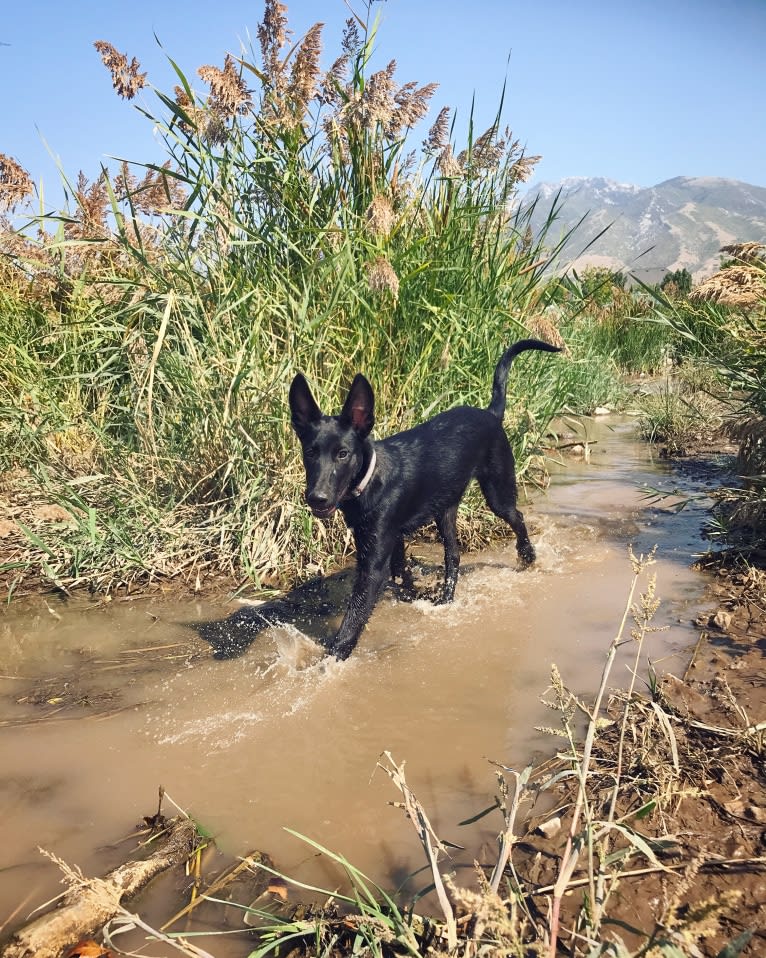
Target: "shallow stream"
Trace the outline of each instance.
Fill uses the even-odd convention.
[[[22,914],[59,891],[57,869],[36,851],[40,845],[94,875],[124,859],[131,844],[114,844],[155,809],[158,785],[208,829],[230,856],[261,849],[271,854],[279,870],[332,888],[339,875],[309,847],[285,831],[288,826],[341,854],[389,889],[425,863],[420,847],[401,810],[388,805],[400,797],[376,763],[385,749],[406,766],[408,780],[442,838],[467,847],[454,861],[467,867],[484,849],[491,859],[500,817],[488,816],[470,827],[457,824],[492,804],[496,776],[490,760],[517,767],[559,743],[534,728],[555,723],[555,715],[540,703],[554,661],[570,688],[585,695],[597,687],[605,651],[619,626],[631,578],[628,544],[639,554],[657,545],[657,591],[663,602],[656,622],[669,628],[650,637],[649,654],[659,671],[683,671],[706,580],[690,568],[691,557],[706,547],[700,537],[704,502],[678,513],[646,501],[647,487],[676,488],[680,479],[633,436],[629,422],[614,419],[591,424],[590,462],[572,460],[524,510],[539,560],[533,569],[518,571],[514,543],[463,557],[456,602],[448,607],[398,601],[390,594],[380,603],[352,658],[343,664],[319,657],[312,642],[293,624],[266,629],[237,657],[218,659],[189,624],[227,617],[238,605],[137,599],[90,606],[49,598],[5,610],[0,619],[0,800],[5,828],[0,850],[0,925],[24,902]],[[341,610],[348,576],[322,596],[322,609]],[[440,546],[415,546],[411,551],[429,567],[440,563]],[[628,649],[612,683],[628,682]]]

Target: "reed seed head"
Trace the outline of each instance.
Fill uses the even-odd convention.
[[[393,114],[386,130],[387,135],[391,138],[399,137],[402,131],[411,128],[422,119],[428,112],[430,101],[438,87],[437,83],[430,83],[418,88],[415,82],[409,82],[400,88],[394,95],[395,108]]]
[[[350,102],[346,114],[347,118],[361,128],[373,133],[379,125],[385,128],[392,118],[394,113],[394,106],[393,97],[395,86],[393,78],[396,67],[396,60],[391,60],[385,69],[378,71],[370,76],[361,96]]]
[[[139,72],[140,64],[135,57],[129,63],[126,55],[121,53],[109,42],[100,40],[94,42],[94,46],[101,56],[102,61],[111,73],[113,86],[118,95],[127,100],[133,99],[139,90],[145,86],[147,74]]]
[[[542,314],[536,314],[525,321],[525,325],[533,336],[560,348],[565,348],[566,344],[559,330],[548,315]]]
[[[395,217],[393,209],[390,202],[386,196],[382,194],[376,194],[373,198],[366,212],[367,225],[372,236],[377,237],[387,237],[390,233],[395,221]]]
[[[720,252],[725,253],[741,263],[754,263],[764,265],[764,254],[766,250],[766,245],[758,242],[746,242],[727,245],[721,247]]]
[[[290,83],[286,92],[287,97],[293,108],[294,118],[297,123],[303,122],[309,103],[316,94],[320,73],[321,35],[324,23],[316,23],[310,28],[296,52],[292,67]]]
[[[199,127],[199,117],[202,112],[183,87],[177,85],[174,87],[175,101],[179,107],[188,118],[189,122],[180,119],[181,128],[189,134]]]
[[[28,196],[32,194],[34,187],[30,176],[15,159],[0,152],[0,211],[11,211]]]
[[[105,174],[102,172],[94,182],[90,183],[84,173],[80,170],[74,197],[77,204],[77,209],[74,220],[65,225],[64,230],[67,239],[106,239],[109,235],[109,230],[107,224],[107,211],[109,203]]]
[[[441,175],[446,178],[458,178],[464,176],[464,168],[459,159],[454,156],[451,144],[447,144],[441,152],[437,160],[437,167]]]
[[[368,283],[370,290],[374,293],[380,295],[391,294],[395,303],[398,299],[399,289],[399,279],[389,261],[383,256],[379,256],[371,263],[366,264]]]
[[[761,260],[761,265],[749,264],[733,265],[722,269],[693,289],[689,296],[690,302],[712,302],[727,306],[746,308],[752,308],[766,301],[766,271]]]
[[[261,50],[263,66],[270,85],[275,90],[281,90],[284,85],[284,75],[285,65],[281,58],[281,52],[286,43],[290,33],[288,29],[287,6],[277,0],[265,0],[264,18],[257,31]]]
[[[513,164],[511,168],[512,180],[514,183],[519,182],[526,182],[532,175],[536,166],[543,157],[540,155],[527,156],[522,154]]]
[[[424,141],[423,145],[425,152],[433,154],[440,153],[448,144],[450,109],[449,107],[443,107],[440,111],[435,122],[430,129],[426,140]]]
[[[475,170],[491,170],[497,168],[505,152],[505,140],[497,138],[497,124],[493,125],[474,141],[470,156],[470,163]]]
[[[342,48],[348,57],[353,57],[361,51],[362,44],[359,33],[356,19],[352,17],[346,20],[341,42]]]
[[[198,68],[197,73],[210,86],[210,93],[208,101],[209,106],[223,122],[245,113],[252,105],[252,97],[239,71],[235,65],[234,57],[226,53],[223,70],[209,65]]]
[[[342,56],[338,57],[324,76],[321,85],[320,102],[324,104],[339,106],[341,101],[341,91],[346,86],[349,61],[349,55],[345,52]]]
[[[165,211],[169,208],[176,208],[184,204],[186,197],[186,192],[176,177],[170,174],[170,161],[166,161],[160,170],[148,170],[142,181],[136,184],[134,192],[134,203],[137,209],[151,215]]]

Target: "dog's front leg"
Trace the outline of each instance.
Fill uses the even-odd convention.
[[[385,586],[389,576],[391,556],[394,544],[386,542],[382,550],[378,542],[375,549],[362,549],[358,555],[357,575],[347,609],[337,634],[324,644],[328,651],[340,660],[346,659],[353,651],[379,597]]]

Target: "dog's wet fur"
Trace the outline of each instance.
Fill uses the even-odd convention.
[[[524,567],[534,562],[535,552],[518,506],[514,455],[503,427],[508,373],[515,356],[530,349],[557,353],[561,349],[535,339],[524,339],[507,348],[495,369],[491,401],[487,409],[465,406],[455,407],[413,428],[375,442],[369,437],[374,424],[374,393],[365,376],[356,374],[339,416],[323,415],[302,373],[297,374],[291,384],[289,398],[293,427],[301,443],[306,476],[306,500],[315,516],[327,520],[339,509],[354,534],[358,567],[350,601],[337,634],[321,641],[329,653],[343,660],[351,654],[389,577],[406,577],[404,538],[434,520],[444,544],[445,578],[441,603],[453,600],[460,566],[456,521],[458,506],[470,481],[476,477],[489,508],[508,523],[516,536],[519,559]]]

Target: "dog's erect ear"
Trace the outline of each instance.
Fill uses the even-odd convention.
[[[362,438],[366,438],[374,426],[374,395],[371,385],[363,375],[357,374],[354,379],[340,415],[340,421],[353,427]]]
[[[289,401],[292,417],[292,425],[298,436],[310,425],[322,419],[322,413],[313,397],[308,384],[304,376],[299,373],[293,379],[289,393]]]

